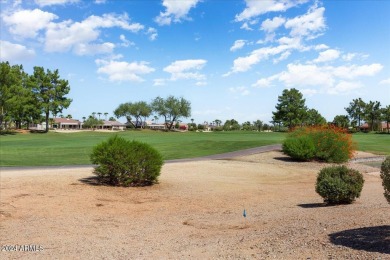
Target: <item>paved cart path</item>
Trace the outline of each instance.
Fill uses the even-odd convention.
[[[199,157],[191,158],[179,159],[167,160],[164,162],[168,164],[171,163],[189,162],[194,161],[217,160],[231,159],[231,158],[243,156],[265,152],[281,150],[281,144],[277,144],[273,145],[270,145],[252,148],[231,152],[221,154],[217,154]],[[14,167],[0,167],[0,174],[2,170],[12,171],[17,171],[33,169],[63,169],[86,168],[90,168],[94,165],[65,165],[63,166],[36,166]]]

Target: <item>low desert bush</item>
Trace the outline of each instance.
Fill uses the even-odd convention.
[[[303,135],[301,136],[297,136],[294,138],[289,138],[283,143],[282,148],[284,152],[295,159],[304,161],[311,160],[315,155],[315,151],[316,151],[314,143],[312,139],[308,136]]]
[[[95,146],[90,157],[92,163],[99,165],[95,168],[94,172],[102,183],[107,183],[116,186],[141,186],[150,185],[156,182],[161,170],[163,163],[162,155],[155,149],[148,144],[136,141],[129,141],[121,137],[115,136]]]
[[[318,126],[316,127],[308,127],[298,128],[290,132],[283,144],[283,152],[295,159],[302,160],[311,160],[315,159],[327,162],[340,163],[348,161],[348,159],[352,157],[354,150],[354,146],[351,135],[347,133],[344,129],[332,126]],[[291,141],[291,139],[296,139],[300,141]],[[313,147],[311,143],[314,145],[314,154],[313,151]]]
[[[323,168],[319,173],[317,177],[316,186],[316,191],[322,198],[323,196],[325,202],[331,204],[335,204],[352,203],[356,198],[360,197],[364,182],[363,175],[359,171],[342,166],[332,166]]]
[[[390,157],[389,155],[381,165],[381,172],[382,184],[384,188],[384,195],[388,202],[390,203]]]

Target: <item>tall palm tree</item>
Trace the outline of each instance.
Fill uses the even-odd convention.
[[[96,118],[96,112],[92,112],[93,119],[94,118]]]
[[[82,117],[82,118],[85,123],[86,118],[87,117]]]
[[[106,122],[107,120],[108,113],[106,112],[104,114]]]
[[[100,121],[100,116],[103,114],[100,112],[97,113],[98,115]]]

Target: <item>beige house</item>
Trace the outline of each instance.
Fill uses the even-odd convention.
[[[54,121],[52,127],[55,129],[60,129],[64,130],[73,129],[73,130],[77,129],[81,129],[82,123],[78,120],[66,118],[54,118],[53,121]]]
[[[105,121],[107,120],[103,121],[104,123],[101,127],[101,129],[112,130],[124,130],[126,127],[126,125],[117,121]]]

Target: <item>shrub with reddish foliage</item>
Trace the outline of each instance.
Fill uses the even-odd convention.
[[[352,140],[352,136],[344,129],[333,126],[314,126],[310,127],[304,127],[295,129],[291,132],[289,134],[283,145],[283,152],[293,158],[301,160],[304,159],[296,154],[312,154],[311,158],[303,158],[306,160],[311,160],[315,159],[327,162],[340,163],[348,161],[353,155],[355,146]],[[310,139],[314,145],[315,149],[314,153],[311,151],[301,151],[297,152],[297,147],[292,148],[291,146],[298,142],[291,142],[291,139]],[[309,146],[302,146],[298,149],[307,149]],[[296,151],[293,153],[290,151]]]

